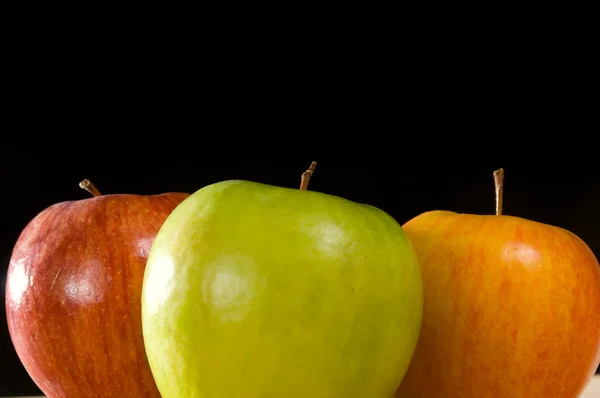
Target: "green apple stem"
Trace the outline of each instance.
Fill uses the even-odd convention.
[[[307,190],[310,179],[313,174],[317,164],[317,162],[313,161],[310,166],[309,169],[304,172],[301,177],[301,181],[300,190]]]
[[[496,205],[496,215],[498,216],[502,215],[503,207],[503,192],[504,170],[501,168],[493,172],[495,185]]]
[[[93,195],[94,197],[101,196],[101,193],[91,181],[87,179],[84,179],[79,183],[79,187],[87,191]]]

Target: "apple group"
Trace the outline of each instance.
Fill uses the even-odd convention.
[[[496,180],[497,210],[495,215],[459,214],[447,211],[428,211],[401,225],[384,210],[306,188],[315,164],[303,176],[300,190],[241,180],[217,182],[192,193],[167,193],[158,195],[102,194],[87,181],[81,185],[95,197],[52,205],[30,221],[15,244],[7,275],[6,308],[9,331],[17,353],[29,375],[47,397],[278,398],[464,398],[577,397],[590,380],[600,361],[600,264],[583,240],[561,228],[502,214],[502,180]]]

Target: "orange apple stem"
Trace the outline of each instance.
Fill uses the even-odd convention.
[[[496,206],[496,215],[498,216],[502,215],[503,207],[503,189],[504,175],[504,171],[502,168],[497,170],[493,173],[495,184]]]
[[[101,196],[101,193],[91,181],[87,179],[84,179],[79,183],[79,187],[87,191],[93,195],[94,197]]]
[[[313,161],[310,165],[309,169],[304,172],[301,177],[301,181],[300,190],[307,190],[310,179],[312,176],[315,170],[317,163],[318,162]]]

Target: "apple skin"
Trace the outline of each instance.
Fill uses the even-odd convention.
[[[206,187],[193,194],[168,217],[156,238],[146,268],[142,294],[142,322],[145,346],[152,372],[163,398],[264,398],[268,397],[305,398],[387,398],[392,397],[410,362],[418,336],[422,315],[422,281],[415,253],[400,225],[382,210],[323,193],[271,186],[247,181],[226,181]]]
[[[14,248],[9,266],[6,287],[6,311],[10,335],[18,355],[30,376],[48,398],[76,397],[160,397],[145,356],[141,327],[141,292],[144,268],[154,237],[168,215],[189,194],[167,193],[160,195],[147,196],[122,194],[100,196],[88,199],[58,203],[42,211],[25,227]]]
[[[517,398],[534,397],[577,398],[591,379],[600,361],[600,266],[590,248],[579,238],[570,232],[560,228],[517,217],[458,214],[446,211],[433,211],[417,216],[402,226],[413,243],[421,264],[424,287],[424,315],[420,337],[412,363],[397,393],[397,397],[414,398]]]

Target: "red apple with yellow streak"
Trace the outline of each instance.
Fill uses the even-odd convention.
[[[133,398],[141,397],[160,398],[146,358],[141,329],[141,287],[146,262],[153,241],[164,221],[174,208],[189,195],[181,193],[167,193],[160,195],[102,195],[87,179],[79,185],[93,194],[93,198],[59,203],[49,207],[36,216],[24,229],[15,245],[9,265],[6,286],[6,312],[10,334],[17,353],[29,375],[48,398],[98,397]]]
[[[408,371],[396,395],[405,398],[577,398],[590,381],[600,361],[600,267],[596,258],[586,243],[571,232],[558,227],[502,214],[503,169],[494,172],[496,183],[496,215],[459,214],[447,211],[433,211],[422,214],[407,222],[403,227],[413,244],[421,264],[424,284],[424,318],[416,351]]]

